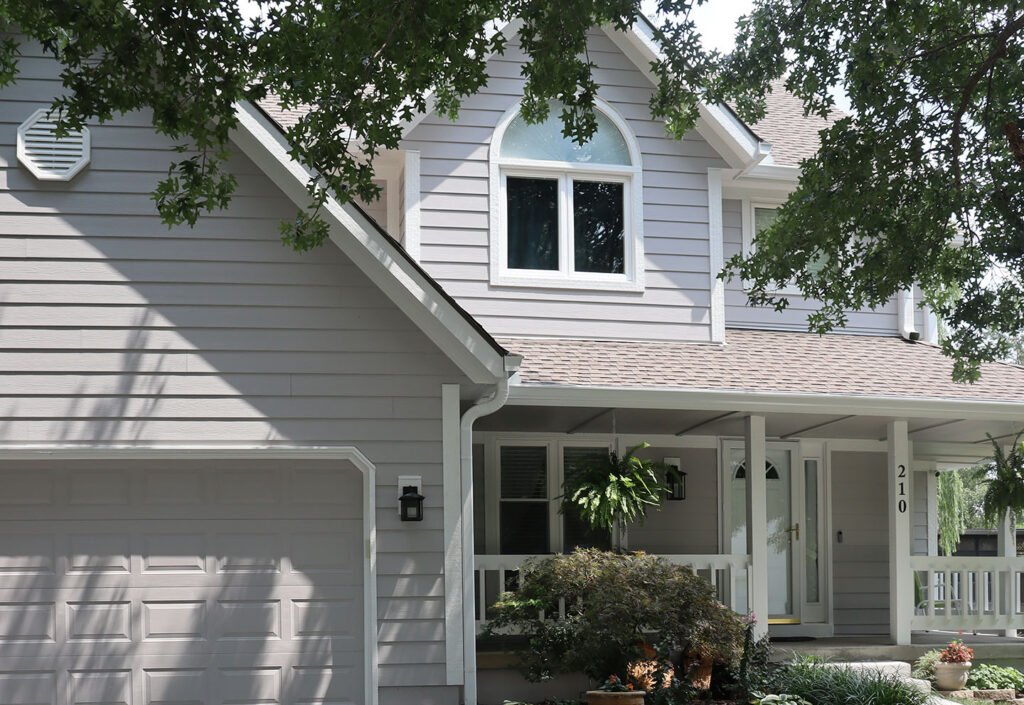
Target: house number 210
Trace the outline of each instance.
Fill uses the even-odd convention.
[[[903,480],[898,483],[898,496],[902,498],[898,499],[897,507],[900,514],[906,513],[907,509],[907,500],[905,499],[906,493],[905,489],[906,469],[904,465],[898,465],[898,479]]]

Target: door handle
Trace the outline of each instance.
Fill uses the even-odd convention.
[[[785,530],[790,533],[795,533],[795,540],[799,541],[800,535],[800,526],[798,521],[797,523]]]

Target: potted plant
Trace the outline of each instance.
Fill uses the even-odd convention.
[[[615,675],[611,675],[597,690],[587,691],[587,705],[644,705],[646,692],[641,690],[636,690],[632,683],[626,683]]]
[[[739,617],[718,601],[709,582],[696,575],[691,569],[648,554],[579,549],[572,553],[527,560],[520,570],[518,590],[503,594],[493,608],[493,616],[485,628],[485,636],[518,635],[515,649],[519,670],[532,682],[545,681],[559,674],[582,672],[595,683],[606,682],[610,674],[637,687],[638,681],[629,679],[633,663],[655,660],[659,673],[668,674],[673,653],[692,651],[719,664],[738,664],[744,638],[744,626]],[[565,616],[558,619],[541,619],[541,612],[560,602],[564,600]],[[666,686],[658,676],[650,680],[658,689]],[[652,658],[651,643],[659,647]]]
[[[935,666],[935,679],[938,690],[955,691],[962,690],[966,685],[973,655],[973,650],[968,647],[960,640],[954,640],[940,654],[939,662]]]
[[[568,472],[563,488],[561,512],[575,512],[591,530],[609,531],[612,535],[615,549],[621,550],[620,537],[621,529],[628,524],[642,524],[648,510],[662,506],[669,488],[665,480],[675,469],[655,461],[637,457],[636,452],[650,446],[646,442],[628,449],[622,457],[614,452],[599,460],[581,463]]]

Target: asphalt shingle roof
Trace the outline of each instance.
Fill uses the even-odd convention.
[[[771,156],[776,164],[788,166],[798,166],[803,159],[813,157],[816,153],[820,144],[819,132],[832,124],[843,115],[837,111],[827,120],[814,115],[805,115],[803,105],[800,99],[785,90],[782,80],[772,82],[772,92],[767,95],[766,102],[767,114],[761,121],[751,126],[753,131],[772,146]]]
[[[725,345],[554,339],[498,339],[500,344],[524,358],[520,372],[522,383],[529,385],[553,385],[824,394],[979,401],[1024,402],[1024,367],[999,363],[984,366],[981,380],[974,384],[957,384],[951,380],[952,362],[933,344],[908,342],[898,337],[866,336],[843,334],[818,335],[811,333],[729,329]]]

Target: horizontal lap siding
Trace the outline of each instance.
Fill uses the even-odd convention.
[[[667,137],[662,123],[651,119],[648,103],[653,86],[602,32],[594,31],[590,37],[589,57],[597,66],[595,77],[601,87],[599,94],[624,116],[640,144],[644,168],[644,229],[646,289],[643,293],[555,290],[527,287],[493,287],[489,280],[489,145],[493,131],[503,114],[522,97],[523,82],[520,72],[524,55],[513,42],[504,55],[490,60],[488,86],[478,94],[467,98],[454,124],[432,115],[414,129],[403,146],[421,153],[421,258],[423,266],[491,332],[500,335],[531,335],[556,337],[708,341],[710,304],[707,190],[707,167],[724,165],[707,144],[693,133],[680,142]]]
[[[788,296],[789,307],[780,313],[769,307],[753,307],[748,305],[747,296],[738,277],[727,281],[725,289],[726,323],[732,327],[807,331],[808,316],[820,308],[816,302],[797,296]],[[848,322],[842,331],[863,334],[894,335],[898,333],[897,304],[893,300],[877,311],[848,311]],[[723,202],[724,257],[726,261],[742,251],[742,211],[741,201],[728,199]]]
[[[150,192],[175,156],[172,142],[156,135],[142,115],[129,115],[108,126],[92,126],[92,163],[72,183],[38,183],[15,161],[16,126],[60,89],[55,63],[33,56],[31,46],[21,64],[29,77],[4,90],[0,111],[0,377],[0,431],[3,443],[283,443],[357,445],[377,466],[378,606],[382,701],[454,703],[458,690],[445,687],[440,384],[465,381],[443,354],[333,244],[300,256],[281,245],[278,222],[294,215],[296,208],[249,160],[235,154],[229,167],[239,177],[238,193],[229,209],[203,216],[195,228],[166,228],[155,214]],[[423,476],[426,518],[412,530],[398,521],[394,491],[399,473]]]
[[[835,452],[831,455],[833,535],[833,587],[834,599],[833,612],[836,635],[885,634],[889,632],[888,506],[886,479],[886,455],[882,453],[850,452]],[[835,534],[843,532],[843,542],[838,544]]]

